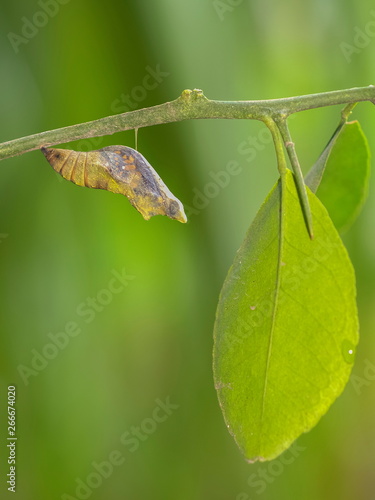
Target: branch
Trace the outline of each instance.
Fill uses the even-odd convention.
[[[123,131],[149,126],[192,119],[254,119],[263,121],[281,116],[286,117],[294,113],[310,109],[340,104],[347,104],[368,101],[375,103],[375,86],[371,86],[316,94],[279,99],[250,101],[219,101],[206,99],[201,90],[185,90],[176,100],[152,107],[124,113],[84,123],[44,132],[13,140],[0,144],[0,160],[19,155],[38,149],[44,146],[50,146],[87,138],[108,135]]]

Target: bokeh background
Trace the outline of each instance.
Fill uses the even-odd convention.
[[[212,379],[212,333],[216,303],[223,279],[253,217],[277,178],[274,150],[261,124],[253,121],[202,120],[165,125],[139,130],[139,147],[171,189],[194,212],[186,225],[158,216],[146,223],[121,195],[81,188],[58,178],[39,151],[2,161],[0,172],[0,478],[0,498],[12,495],[6,491],[6,388],[13,383],[17,388],[17,498],[24,500],[72,498],[152,500],[355,499],[374,499],[375,486],[375,372],[368,367],[375,364],[375,195],[372,181],[369,199],[356,224],[344,238],[357,271],[361,335],[354,372],[362,383],[349,385],[317,427],[299,439],[293,455],[265,464],[247,464],[226,429],[217,401]],[[202,88],[208,97],[226,100],[274,98],[375,84],[375,12],[372,1],[295,0],[287,2],[256,0],[200,0],[116,1],[63,0],[17,1],[3,0],[0,5],[0,141],[170,101],[186,88]],[[292,119],[291,128],[305,171],[312,165],[338,122],[340,107],[305,112]],[[70,144],[78,149],[89,150],[113,144],[135,145],[133,131]],[[357,106],[354,116],[360,119],[373,151],[375,147],[375,115],[373,106],[366,103]],[[81,331],[56,353],[45,347],[73,321]],[[215,174],[225,171],[231,161],[241,170],[224,187],[212,185]],[[168,400],[174,405],[165,421],[156,424],[152,417],[157,406]],[[107,289],[115,272],[128,276],[120,291],[111,297]],[[36,371],[22,374],[46,348],[53,360],[40,361]],[[105,468],[100,480],[95,474],[95,463]],[[86,300],[91,297],[99,301],[95,312]],[[102,464],[110,459],[122,462],[109,468]]]

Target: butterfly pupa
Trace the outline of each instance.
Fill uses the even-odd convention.
[[[130,202],[142,215],[147,220],[156,215],[165,215],[172,219],[185,223],[187,220],[182,203],[173,195],[147,160],[137,151],[127,146],[109,146],[101,149],[87,152],[79,152],[72,150],[41,147],[41,150],[52,167],[64,178],[80,186],[106,190],[116,193],[120,193],[126,196]]]

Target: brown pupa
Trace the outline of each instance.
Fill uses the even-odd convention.
[[[127,146],[109,146],[101,149],[87,152],[79,152],[72,150],[42,147],[41,150],[52,167],[64,178],[80,186],[106,190],[116,193],[120,193],[126,196],[130,202],[142,215],[147,220],[156,215],[165,215],[172,219],[185,223],[187,220],[182,203],[172,194],[157,173],[145,158],[137,151]]]

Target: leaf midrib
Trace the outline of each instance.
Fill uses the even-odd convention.
[[[266,367],[265,371],[264,384],[262,399],[262,406],[260,422],[260,439],[259,448],[262,449],[263,425],[264,413],[266,396],[268,381],[268,374],[271,356],[274,332],[275,328],[277,308],[279,294],[280,290],[281,274],[282,251],[283,247],[284,215],[284,194],[286,187],[286,173],[281,176],[279,183],[280,194],[279,219],[279,237],[278,252],[277,267],[275,285],[274,304],[272,314],[272,321],[271,330],[269,338]]]

